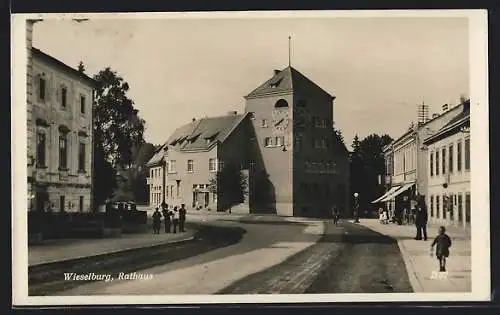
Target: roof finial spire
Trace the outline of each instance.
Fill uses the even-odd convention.
[[[291,64],[291,36],[289,36],[288,39],[288,65],[290,68]]]

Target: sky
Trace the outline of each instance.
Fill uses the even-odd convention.
[[[468,21],[466,17],[437,18],[433,17],[324,18],[303,17],[299,18],[241,18],[113,19],[92,19],[81,23],[65,20],[46,19],[34,25],[33,46],[76,68],[80,60],[84,62],[87,74],[91,76],[106,67],[111,67],[130,84],[129,96],[135,103],[140,115],[146,122],[145,140],[154,144],[163,144],[174,129],[194,118],[223,115],[232,110],[243,112],[245,101],[243,97],[272,76],[273,70],[285,68],[288,64],[288,36],[291,36],[291,65],[335,97],[334,106],[334,125],[342,131],[346,144],[349,148],[355,133],[361,139],[373,133],[386,134],[396,138],[406,131],[411,122],[417,120],[417,104],[424,102],[430,106],[430,115],[441,112],[443,103],[457,104],[461,94],[469,95]]]

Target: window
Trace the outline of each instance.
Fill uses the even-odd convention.
[[[434,197],[432,194],[430,197],[430,216],[433,217],[434,217]]]
[[[471,203],[470,197],[470,193],[466,193],[465,202],[465,217],[466,223],[470,223],[470,206],[471,208],[470,201]]]
[[[288,103],[285,99],[282,99],[278,100],[275,104],[275,108],[284,108],[288,107]]]
[[[154,171],[152,168],[150,171],[150,177],[153,178],[154,176]]]
[[[283,146],[284,144],[284,137],[282,136],[278,137],[276,137],[276,146]]]
[[[66,108],[67,104],[67,88],[65,87],[61,87],[61,106],[64,108]]]
[[[470,170],[470,139],[468,138],[467,140],[466,138],[464,144],[465,148],[465,168],[466,170]]]
[[[442,148],[442,174],[444,175],[446,172],[446,164],[445,166],[446,158],[446,148]]]
[[[85,114],[86,99],[85,96],[81,95],[80,98],[80,110],[81,114]]]
[[[85,170],[85,148],[85,143],[79,143],[78,164],[78,170],[84,172]]]
[[[436,166],[435,171],[436,176],[439,175],[440,170],[439,165],[439,151],[438,149],[435,153]]]
[[[39,77],[39,86],[38,95],[40,100],[45,100],[46,84],[45,78]]]
[[[440,196],[438,195],[436,195],[436,218],[440,218]]]
[[[321,148],[326,149],[327,147],[327,141],[324,137],[322,140],[321,138],[321,144],[320,142]]]
[[[449,206],[448,199],[446,195],[443,195],[442,200],[442,218],[445,219],[447,218],[447,211],[449,210]]]
[[[46,164],[46,137],[45,133],[41,132],[40,131],[37,135],[37,160],[36,158],[37,167],[44,167]]]
[[[173,198],[174,197],[173,188],[175,186],[171,185],[170,188],[170,196]]]
[[[430,152],[430,176],[433,177],[434,175],[434,153],[432,152]]]
[[[323,128],[328,128],[329,124],[330,124],[330,120],[328,119],[323,119]]]
[[[448,157],[449,161],[448,162],[449,169],[449,173],[453,173],[453,159],[454,155],[453,151],[453,145],[452,143],[449,147],[448,153]]]
[[[266,137],[264,140],[264,143],[265,147],[269,147],[273,146],[274,141],[273,141],[274,139],[270,137]]]
[[[176,160],[171,160],[169,161],[168,162],[168,172],[171,173],[175,173],[176,171]]]
[[[65,212],[65,196],[60,196],[60,212]]]
[[[59,140],[59,168],[63,169],[67,169],[67,138],[65,134],[64,135],[60,135]]]
[[[262,127],[264,128],[268,127],[268,123],[267,119],[262,119]]]
[[[299,137],[295,137],[294,140],[294,148],[296,152],[300,151],[301,147],[301,138]]]
[[[168,185],[165,190],[166,199],[167,198],[169,197],[169,192]]]
[[[457,144],[457,170],[459,173],[462,169],[462,144],[460,140]]]
[[[249,161],[249,170],[250,172],[254,172],[256,168],[256,162],[254,161]]]
[[[179,197],[180,193],[180,181],[177,181],[176,184],[177,184],[176,187],[176,196]]]
[[[209,160],[209,171],[214,172],[218,169],[216,169],[217,166],[216,161],[217,160],[212,158],[210,159]]]
[[[459,222],[463,222],[463,214],[462,197],[462,193],[458,194],[458,206],[457,204],[458,212],[458,220]]]
[[[79,199],[79,212],[83,212],[84,210],[84,196],[80,196]]]
[[[187,171],[190,172],[194,172],[194,161],[192,160],[187,160]]]

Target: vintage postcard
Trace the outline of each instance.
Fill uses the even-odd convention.
[[[485,301],[490,299],[488,98],[487,15],[485,10],[424,10],[420,11],[320,11],[173,13],[29,14],[12,16],[13,234],[13,305],[59,305],[419,301]]]

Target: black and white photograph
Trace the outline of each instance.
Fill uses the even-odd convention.
[[[178,13],[22,14],[12,16],[12,128],[13,193],[13,305],[241,303],[393,301],[485,301],[490,299],[488,98],[486,10],[345,11],[193,12]]]

